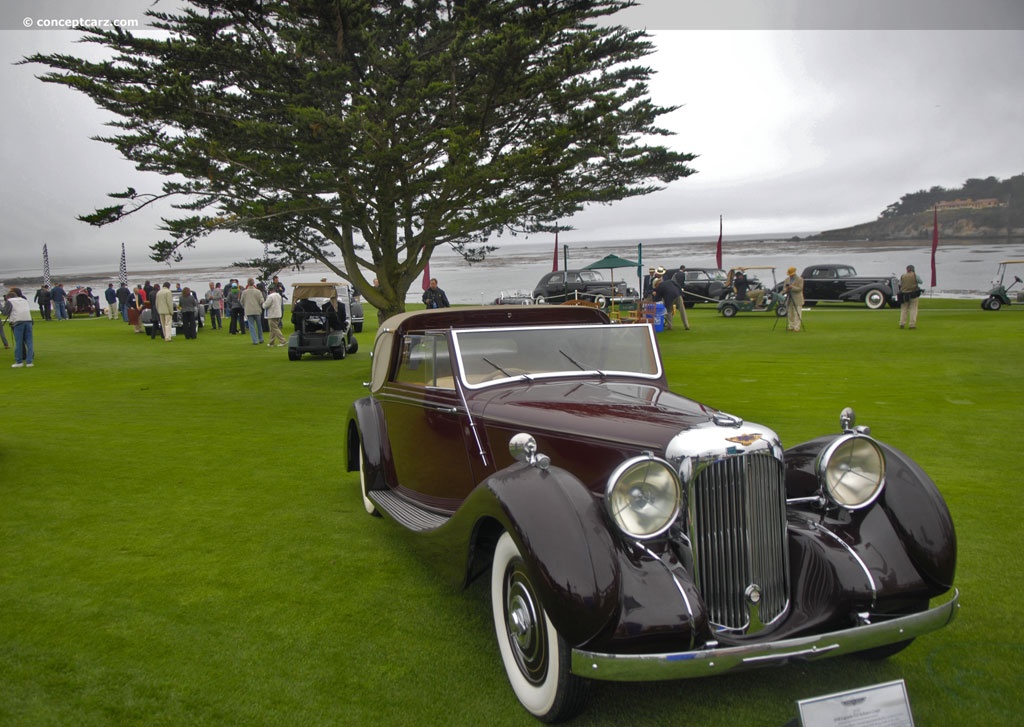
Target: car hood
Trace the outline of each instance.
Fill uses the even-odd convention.
[[[525,431],[532,433],[542,431],[588,439],[607,439],[628,447],[663,450],[680,431],[707,425],[712,419],[715,410],[656,386],[630,382],[573,381],[569,382],[551,382],[501,387],[476,393],[470,405],[476,416],[486,420],[488,425]]]

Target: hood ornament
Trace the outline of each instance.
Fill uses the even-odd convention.
[[[717,411],[712,414],[712,420],[715,425],[725,427],[737,428],[743,425],[744,421],[740,418],[720,411]]]

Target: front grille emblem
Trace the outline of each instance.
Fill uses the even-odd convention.
[[[752,433],[725,438],[727,441],[747,447],[762,439],[762,434],[758,433]]]

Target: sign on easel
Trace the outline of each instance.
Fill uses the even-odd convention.
[[[899,680],[869,687],[797,701],[802,727],[913,727],[913,720],[904,680]]]

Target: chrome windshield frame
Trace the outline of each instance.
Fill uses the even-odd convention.
[[[593,324],[589,325],[558,325],[452,329],[453,351],[461,385],[467,389],[476,390],[513,381],[528,382],[545,379],[575,377],[623,377],[648,381],[659,381],[663,376],[663,369],[652,326],[645,324]],[[581,331],[594,336],[633,336],[636,343],[643,343],[646,347],[643,354],[651,365],[648,370],[625,370],[620,367],[600,368],[602,361],[580,360],[562,352],[559,362],[562,366],[541,370],[529,370],[513,373],[482,381],[467,371],[467,361],[472,355],[483,361],[485,356],[477,352],[470,353],[467,346],[472,338],[493,335],[514,338],[518,333],[535,339],[538,334],[570,334]],[[488,362],[498,374],[501,361]]]

